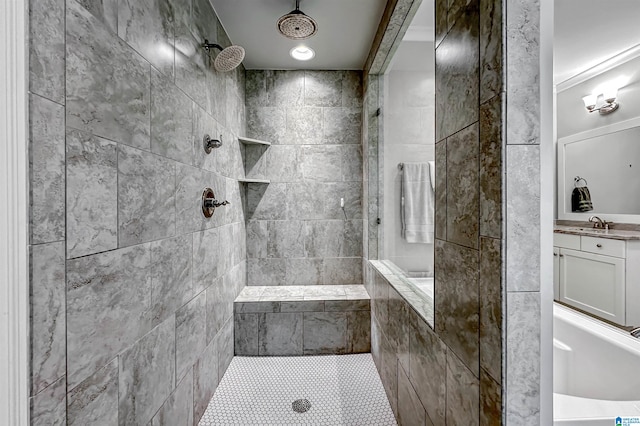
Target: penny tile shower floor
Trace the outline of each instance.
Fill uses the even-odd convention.
[[[350,355],[337,355],[294,357],[234,357],[199,424],[200,426],[219,425],[280,425],[355,425],[380,426],[397,425],[370,353]],[[299,413],[293,410],[292,405],[294,401],[307,399],[311,405],[307,412]],[[306,401],[300,401],[297,405],[306,408]]]

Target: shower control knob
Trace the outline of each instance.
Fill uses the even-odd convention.
[[[206,218],[210,218],[214,213],[216,208],[223,206],[229,205],[231,203],[226,200],[221,202],[216,199],[212,189],[210,188],[206,188],[203,192],[202,199],[202,209],[203,213]]]

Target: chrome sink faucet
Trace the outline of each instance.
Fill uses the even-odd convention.
[[[605,220],[603,220],[597,216],[591,216],[588,220],[590,221],[588,222],[593,222],[593,228],[602,229],[609,229],[609,223]]]

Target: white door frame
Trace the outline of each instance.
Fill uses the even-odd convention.
[[[1,0],[0,5],[0,84],[0,425],[28,426],[29,422],[29,396],[28,375],[29,353],[28,216],[28,24],[28,2],[24,0]]]

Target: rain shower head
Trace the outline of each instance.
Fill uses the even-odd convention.
[[[280,18],[277,23],[278,31],[286,37],[295,40],[302,40],[311,37],[317,33],[318,27],[316,21],[299,10],[299,0],[296,0],[296,9]]]
[[[239,66],[243,60],[245,55],[245,51],[243,47],[237,45],[233,45],[225,48],[217,44],[210,44],[206,38],[202,46],[208,53],[212,47],[221,50],[214,60],[214,68],[220,72],[227,72],[232,70]]]

